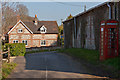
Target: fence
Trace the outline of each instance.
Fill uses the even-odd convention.
[[[8,51],[2,51],[2,53],[1,51],[2,55],[8,53],[8,57],[7,58],[9,64],[10,62],[10,48],[8,46]]]

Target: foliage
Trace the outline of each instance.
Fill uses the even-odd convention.
[[[62,34],[63,34],[63,24],[59,26],[59,33]]]
[[[59,44],[63,43],[64,38],[61,39],[61,36],[63,36],[63,24],[58,27],[59,28],[59,32],[58,37]]]
[[[67,18],[66,20],[68,20],[74,17],[70,14]]]
[[[8,47],[10,47],[10,52],[11,56],[24,56],[26,51],[25,44],[21,43],[9,43],[5,44],[4,48],[5,46],[5,50],[8,50]]]
[[[3,63],[2,68],[2,76],[3,80],[5,78],[7,78],[7,77],[16,66],[16,63]]]

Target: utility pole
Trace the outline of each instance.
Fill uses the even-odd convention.
[[[86,12],[86,5],[84,5],[84,12]]]

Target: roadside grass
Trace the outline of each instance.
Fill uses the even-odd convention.
[[[62,49],[57,52],[65,53],[74,57],[81,59],[83,59],[90,62],[94,64],[97,64],[99,60],[99,51],[95,50],[91,50],[78,48],[72,48],[68,49]]]
[[[106,66],[110,66],[114,68],[116,70],[120,70],[120,65],[119,60],[120,62],[120,56],[118,57],[108,59],[104,61],[100,61],[99,58],[99,51],[97,50],[92,50],[77,48],[72,48],[68,49],[62,49],[57,52],[65,53],[74,57],[79,58],[77,59],[82,59],[92,64],[96,65],[101,64]]]
[[[16,66],[18,64],[11,62],[13,63],[6,63],[6,62],[2,64],[2,79],[8,78],[7,77],[12,71]]]
[[[120,56],[117,57],[108,59],[102,62],[101,63],[105,65],[111,66],[115,68],[115,70],[120,70],[120,61],[119,63],[120,59]]]

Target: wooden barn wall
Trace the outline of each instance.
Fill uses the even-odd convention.
[[[99,45],[100,29],[100,23],[101,21],[109,19],[109,9],[107,5],[102,5],[104,6],[101,6],[90,11],[76,17],[76,33],[75,31],[74,20],[72,19],[66,22],[64,22],[65,36],[65,48],[69,48],[73,47],[78,48],[96,49],[98,50],[99,49]],[[115,5],[112,6],[112,19],[115,19],[115,13],[117,13],[116,17],[119,21],[120,23],[120,1],[119,3],[115,3],[116,5],[116,12],[115,9]],[[76,34],[76,40],[75,37],[75,32]],[[120,34],[120,30],[119,29],[119,34]],[[120,29],[120,24],[119,27]],[[120,39],[120,35],[119,36]]]
[[[99,7],[101,8],[96,9],[92,12],[95,12],[93,13],[94,17],[93,22],[94,28],[94,32],[95,34],[94,33],[95,41],[95,49],[99,50],[97,49],[99,49],[99,45],[100,31],[100,25],[101,21],[109,19],[109,7],[108,9],[107,5],[103,6]]]
[[[81,37],[82,39],[81,35],[82,37],[81,32],[81,17],[80,16],[76,18],[76,26],[77,24],[76,29],[76,35],[77,33],[76,38],[76,42],[77,42],[76,46],[77,48],[81,48]]]
[[[65,48],[72,48],[73,46],[73,40],[74,34],[74,30],[73,26],[74,28],[73,21],[72,19],[71,21],[69,21],[63,24],[64,30],[64,38],[65,36],[64,40],[64,44]],[[68,35],[69,35],[69,36],[68,37]]]

